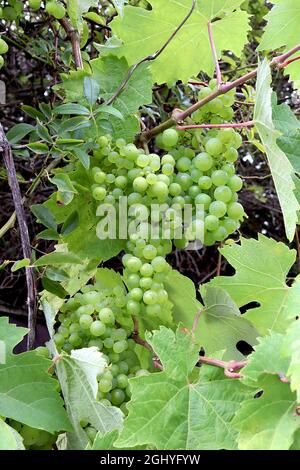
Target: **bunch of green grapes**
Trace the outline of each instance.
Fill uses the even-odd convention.
[[[30,427],[30,426],[21,423],[12,419],[8,419],[7,424],[17,431],[21,436],[23,440],[24,447],[28,450],[51,450],[57,439],[57,434],[51,434],[46,431]]]
[[[111,291],[100,288],[97,284],[84,286],[81,291],[71,298],[62,306],[58,319],[60,324],[54,336],[54,340],[59,351],[63,350],[69,353],[74,349],[89,347],[96,347],[103,353],[108,365],[105,371],[98,378],[98,400],[107,406],[113,405],[119,407],[126,413],[126,403],[130,398],[129,378],[143,374],[147,374],[146,370],[142,370],[137,356],[134,351],[136,344],[130,337],[133,331],[126,329],[118,327],[117,319],[126,314],[125,308],[126,304],[126,292],[121,286],[117,286]],[[83,427],[91,428],[88,423],[83,423]]]

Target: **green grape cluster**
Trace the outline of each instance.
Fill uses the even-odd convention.
[[[20,17],[21,17],[23,13],[24,3],[20,0],[8,0],[5,2],[5,6],[1,7],[0,12],[0,18],[4,20],[9,22],[18,21]]]
[[[137,356],[134,351],[136,344],[130,337],[133,331],[118,327],[117,319],[125,313],[124,309],[126,305],[126,291],[120,286],[116,286],[111,290],[100,289],[97,283],[93,285],[86,285],[63,305],[58,316],[59,326],[54,336],[54,340],[58,349],[69,353],[74,349],[89,347],[96,347],[103,353],[108,365],[105,371],[98,378],[98,399],[106,406],[114,405],[120,407],[126,415],[126,403],[130,398],[130,390],[128,379],[141,374],[147,374],[147,371],[142,370]],[[87,429],[87,433],[92,435],[93,432],[88,422],[81,425]]]
[[[12,419],[8,419],[7,423],[20,434],[23,440],[23,444],[27,450],[51,450],[57,439],[57,434],[51,434],[46,431],[39,429],[33,428],[27,425],[21,423]]]

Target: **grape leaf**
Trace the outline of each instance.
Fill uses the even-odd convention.
[[[30,331],[26,328],[18,327],[14,324],[9,323],[9,320],[5,317],[0,317],[0,338],[5,344],[5,351],[6,355],[11,355],[15,346],[19,344],[23,340],[24,336]]]
[[[190,18],[172,40],[164,51],[151,65],[154,82],[171,84],[178,80],[186,81],[192,76],[197,76],[200,70],[212,75],[215,67],[209,41],[208,30],[208,22],[214,19],[212,24],[217,53],[220,59],[222,51],[230,49],[235,55],[240,56],[244,46],[247,42],[247,35],[249,28],[249,18],[246,12],[238,9],[243,0],[213,0],[209,2],[202,0],[198,0],[196,7]],[[164,45],[188,13],[192,4],[191,0],[166,0],[162,2],[158,0],[150,0],[151,11],[139,7],[126,6],[124,10],[124,17],[117,16],[110,25],[114,34],[123,40],[123,46],[117,49],[118,54],[124,55],[130,66],[144,57],[153,53]],[[201,51],[196,55],[194,51]]]
[[[300,208],[298,201],[294,193],[295,185],[293,180],[294,172],[291,164],[284,153],[278,146],[276,141],[279,135],[274,126],[272,118],[272,110],[271,99],[272,91],[270,87],[271,81],[271,74],[268,62],[265,60],[259,65],[257,77],[257,92],[254,116],[256,127],[266,151],[270,168],[283,214],[287,238],[291,241],[294,237],[297,221],[297,212]]]
[[[18,432],[6,423],[0,418],[0,450],[25,450],[22,437],[17,433]]]
[[[113,430],[121,428],[123,420],[123,414],[118,408],[105,406],[96,399],[97,391],[97,376],[105,364],[102,354],[95,350],[97,348],[86,348],[78,350],[70,356],[64,353],[56,365],[56,369],[61,386],[66,406],[74,431],[68,434],[68,449],[72,450],[84,450],[88,443],[88,438],[85,432],[80,425],[80,421],[88,421],[97,430],[104,434]],[[94,364],[98,362],[98,367]]]
[[[268,50],[273,50],[278,49],[285,45],[284,51],[291,49],[299,43],[298,31],[298,27],[300,19],[300,6],[298,0],[282,0],[280,1],[276,1],[276,3],[271,10],[265,17],[267,22],[262,39],[258,48],[259,51]],[[295,88],[299,89],[300,85],[299,73],[300,71],[300,66],[298,60],[285,68],[284,70],[286,74],[290,75],[290,79],[294,82]]]
[[[283,342],[283,350],[282,354],[290,359],[289,367],[286,375],[290,378],[291,386],[291,390],[297,392],[298,403],[300,400],[300,321],[298,320],[293,322],[287,332]]]
[[[52,433],[63,430],[72,430],[64,408],[62,399],[57,391],[57,381],[47,372],[51,365],[51,361],[39,355],[34,351],[27,352],[17,355],[13,355],[11,351],[12,341],[12,337],[16,338],[19,343],[20,336],[16,335],[15,325],[9,325],[7,319],[3,317],[0,320],[1,341],[7,342],[6,364],[0,365],[0,415],[22,422],[32,427],[44,430]],[[20,335],[25,333],[22,327]]]
[[[196,337],[200,345],[205,349],[205,354],[210,356],[217,351],[224,350],[224,360],[239,360],[244,359],[244,355],[237,350],[237,345],[240,341],[244,341],[252,347],[256,342],[258,332],[248,320],[241,315],[237,306],[226,291],[217,287],[207,287],[203,293],[205,306],[201,314],[196,332]]]
[[[297,404],[295,394],[291,392],[289,385],[280,381],[278,377],[267,375],[262,376],[257,386],[257,390],[263,390],[263,394],[258,398],[246,400],[242,404],[233,421],[233,425],[240,432],[238,441],[239,449],[244,450],[288,450],[291,446],[293,442],[293,436],[295,432],[300,426],[300,419],[295,412]]]
[[[82,29],[83,20],[82,15],[87,12],[92,7],[97,7],[99,1],[95,0],[68,0],[67,9],[68,14],[72,23],[73,27],[81,31]]]
[[[284,332],[299,312],[300,290],[300,279],[297,279],[291,288],[286,285],[286,277],[296,258],[296,253],[285,245],[259,234],[258,240],[252,239],[241,239],[241,245],[226,246],[220,250],[222,254],[235,269],[237,273],[233,276],[220,276],[209,282],[208,286],[217,286],[227,291],[239,307],[246,305],[252,302],[258,302],[260,307],[249,309],[243,316],[255,326],[261,335],[268,334],[270,329],[280,333]]]
[[[61,243],[67,244],[69,253],[74,253],[83,262],[87,260],[100,262],[105,261],[118,254],[123,248],[125,244],[125,240],[113,239],[108,239],[102,240],[97,237],[96,228],[99,219],[96,215],[97,208],[99,203],[93,199],[90,189],[93,183],[90,172],[85,169],[81,164],[78,164],[76,170],[68,174],[73,186],[75,183],[78,189],[71,202],[67,205],[58,205],[56,201],[57,197],[55,192],[44,204],[52,213],[57,224],[64,223],[73,212],[78,212],[78,223],[76,228],[69,233],[61,235],[60,239]],[[84,233],[84,238],[81,234]]]
[[[256,387],[256,383],[262,374],[273,374],[277,375],[282,374],[286,377],[289,364],[289,358],[282,356],[282,352],[284,335],[272,331],[269,335],[258,339],[259,343],[258,345],[254,346],[254,352],[247,357],[249,362],[246,367],[244,367],[242,372],[244,383]]]
[[[203,347],[207,355],[210,355],[217,351],[224,350],[224,360],[241,359],[245,357],[237,350],[236,346],[239,341],[245,341],[251,345],[255,344],[256,338],[258,334],[250,322],[240,315],[239,309],[230,297],[227,292],[219,288],[209,287],[203,293],[205,307],[196,298],[196,291],[193,282],[188,278],[182,275],[178,271],[173,270],[168,277],[165,283],[165,288],[173,305],[173,317],[176,323],[182,322],[185,327],[191,330],[197,313],[201,313],[195,333],[199,345]]]
[[[289,132],[284,135],[279,137],[277,140],[278,145],[283,152],[285,153],[291,164],[293,168],[294,172],[300,174],[300,131],[292,131],[294,132]]]
[[[291,109],[288,105],[284,103],[279,105],[276,102],[272,107],[273,122],[277,130],[278,130],[284,134],[290,132],[295,131],[300,129],[300,123]]]
[[[193,380],[191,375],[198,358],[198,347],[191,341],[191,337],[178,329],[176,333],[169,329],[162,327],[152,335],[147,333],[146,339],[151,345],[163,364],[164,371],[147,376],[131,379],[132,400],[128,405],[129,413],[116,445],[122,447],[147,444],[152,445],[162,450],[171,449],[179,450],[184,449],[234,449],[237,435],[231,425],[231,421],[241,402],[247,395],[247,389],[238,382],[226,378],[222,370],[208,366],[201,367],[200,380],[197,379],[198,372]]]

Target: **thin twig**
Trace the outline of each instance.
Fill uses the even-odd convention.
[[[221,273],[222,261],[222,255],[220,251],[219,250],[218,259],[218,260],[216,272],[216,277],[219,277]]]
[[[213,57],[215,64],[216,72],[217,84],[217,88],[219,88],[222,84],[222,76],[219,63],[213,34],[212,23],[210,22],[208,22],[208,31],[209,39]]]
[[[196,4],[196,0],[192,0],[192,4],[191,9],[179,25],[163,45],[160,49],[159,49],[153,54],[147,56],[142,59],[135,64],[131,66],[126,76],[116,91],[113,95],[105,104],[110,106],[115,100],[122,92],[131,78],[136,69],[141,65],[146,62],[154,61],[158,56],[162,54],[162,53],[174,38],[188,20],[192,14],[195,8]]]
[[[213,124],[207,124],[191,125],[177,126],[176,129],[179,130],[200,129],[213,129],[242,128],[246,128],[251,127],[255,125],[255,121],[245,121],[247,122],[237,123],[233,123]]]
[[[134,328],[131,338],[138,344],[139,344],[147,349],[152,352],[153,352],[153,350],[151,346],[147,341],[142,339],[139,335],[139,333],[138,320],[133,315],[132,320],[133,318]]]
[[[83,69],[83,63],[81,53],[80,43],[80,39],[79,34],[77,30],[73,29],[67,18],[62,18],[59,22],[64,29],[68,36],[70,40],[72,48],[72,52],[74,60],[75,65],[77,69]]]
[[[246,83],[257,75],[258,69],[249,72],[248,73],[232,82],[222,85],[216,90],[191,106],[184,111],[177,109],[173,111],[172,115],[169,119],[155,127],[147,131],[142,133],[139,137],[140,140],[149,140],[156,135],[173,126],[182,123],[186,118],[190,116],[196,111],[216,98]],[[274,58],[270,63],[271,67],[277,66],[285,61],[294,54],[300,50],[300,44],[285,53]]]
[[[19,227],[23,254],[24,258],[32,259],[32,255],[29,235],[21,193],[18,181],[12,153],[10,145],[5,135],[2,125],[0,123],[0,146],[2,150],[5,166],[7,171],[9,184],[11,189],[17,218]],[[36,319],[37,313],[36,292],[35,277],[32,268],[26,266],[25,270],[26,274],[27,292],[28,322],[29,333],[27,339],[27,348],[30,349],[34,348]]]

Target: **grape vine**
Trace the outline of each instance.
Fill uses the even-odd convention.
[[[299,120],[294,108],[298,105],[300,44],[297,34],[300,12],[297,0],[256,1],[146,0],[25,0],[0,0],[0,94],[4,112],[0,125],[0,147],[4,166],[0,181],[0,190],[10,188],[15,211],[0,229],[1,242],[6,250],[0,268],[8,277],[4,287],[18,276],[26,282],[27,299],[17,323],[28,327],[16,326],[14,307],[22,296],[16,291],[0,309],[0,313],[11,312],[11,319],[0,315],[0,449],[7,450],[201,450],[299,450],[299,367],[299,215],[300,207]],[[16,237],[15,220],[18,225],[22,255],[10,255]],[[49,339],[40,341],[41,327]]]

